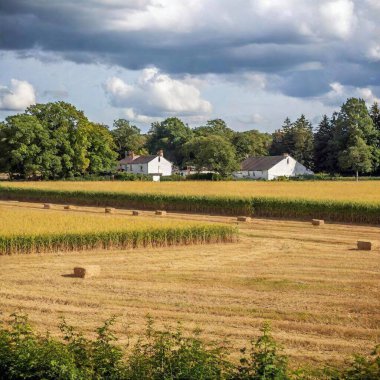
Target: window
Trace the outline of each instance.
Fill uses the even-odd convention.
[[[290,161],[288,157],[287,159],[287,163],[288,165]]]
[[[140,171],[143,172],[143,165],[140,166]]]
[[[159,163],[161,158],[161,157],[159,155],[158,160]]]
[[[130,165],[130,171],[132,171],[132,165]]]

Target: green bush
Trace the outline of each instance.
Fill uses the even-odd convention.
[[[290,379],[288,373],[286,356],[278,351],[280,350],[276,342],[271,335],[269,326],[266,322],[261,330],[262,334],[257,340],[251,342],[251,349],[248,354],[245,348],[240,351],[244,356],[240,359],[240,363],[233,378],[235,380],[256,380],[267,379],[286,380]]]
[[[380,379],[380,345],[377,345],[373,351],[368,357],[361,355],[355,355],[353,359],[350,363],[348,368],[344,372],[340,379],[349,380],[376,380]]]
[[[71,326],[63,319],[59,325],[62,335],[61,339],[53,338],[48,334],[42,335],[33,331],[25,314],[12,314],[10,322],[0,322],[0,380],[18,380],[22,379],[35,380],[167,380],[296,380],[315,378],[335,380],[378,380],[380,372],[379,346],[369,357],[356,356],[347,368],[335,369],[328,368],[317,371],[323,376],[310,376],[301,369],[296,372],[289,371],[287,357],[283,354],[270,333],[268,325],[264,324],[261,336],[256,340],[251,342],[250,350],[242,349],[240,361],[238,365],[228,360],[228,351],[225,344],[210,343],[206,345],[200,338],[200,331],[195,331],[189,335],[185,335],[180,325],[175,329],[156,330],[149,317],[146,330],[132,346],[117,344],[117,338],[111,330],[116,318],[111,318],[96,330],[95,338],[87,338]]]

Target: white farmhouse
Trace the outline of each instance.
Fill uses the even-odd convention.
[[[162,149],[155,155],[136,155],[132,152],[128,152],[125,158],[119,161],[118,168],[116,168],[120,171],[124,171],[128,173],[139,174],[147,174],[151,175],[156,179],[162,176],[170,176],[172,173],[172,163],[165,158],[164,158]]]
[[[303,175],[312,175],[314,173],[303,165],[287,154],[277,156],[249,157],[241,163],[241,170],[233,173],[234,177],[239,178],[272,180],[278,177],[293,177]]]

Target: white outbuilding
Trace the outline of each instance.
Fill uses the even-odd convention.
[[[128,173],[139,174],[147,174],[151,175],[155,178],[163,176],[170,176],[172,173],[172,168],[173,164],[164,157],[162,149],[155,155],[136,155],[132,152],[128,152],[125,158],[119,161],[117,170],[124,171]]]
[[[306,167],[287,154],[282,155],[278,156],[247,157],[241,164],[241,170],[233,173],[234,177],[239,178],[272,180],[281,177],[294,177],[304,175],[311,175],[315,173]]]

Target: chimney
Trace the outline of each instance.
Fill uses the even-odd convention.
[[[162,157],[164,156],[164,152],[161,148],[157,153],[157,156]]]
[[[283,153],[283,157],[289,157],[289,154],[287,153]]]
[[[128,151],[127,156],[128,157],[132,159],[132,161],[135,157],[135,155],[133,151]]]

